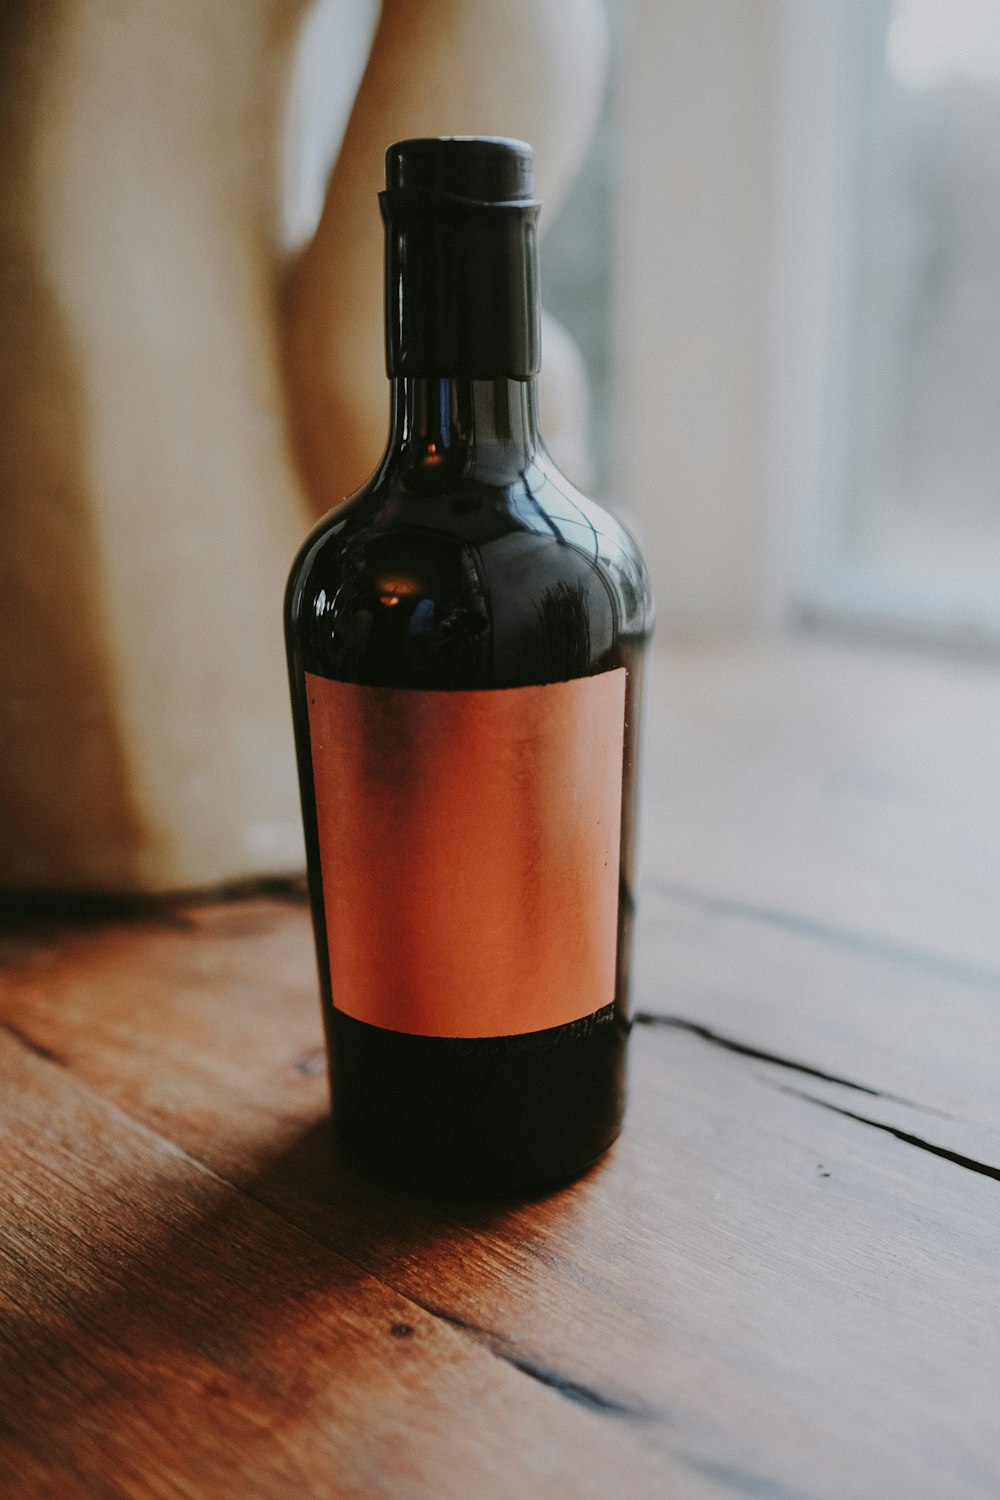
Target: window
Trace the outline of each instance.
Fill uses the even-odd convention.
[[[840,206],[834,216],[833,261],[814,246],[805,260],[828,278],[825,330],[815,353],[826,377],[812,397],[821,401],[820,460],[814,474],[799,580],[799,601],[806,614],[887,623],[951,641],[1000,636],[1000,8],[986,0],[902,0],[862,7],[839,0],[832,49],[836,70],[829,96],[836,116],[812,166]],[[823,93],[799,126],[804,137],[822,135]],[[815,195],[792,172],[788,187]]]
[[[665,626],[724,628],[807,619],[917,632],[938,642],[1000,641],[1000,10],[994,0],[712,0],[631,0],[621,50],[618,238],[615,253],[618,453],[612,497],[639,512]]]

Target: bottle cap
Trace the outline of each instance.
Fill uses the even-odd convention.
[[[388,192],[414,192],[481,206],[533,204],[533,154],[531,146],[521,141],[498,137],[455,136],[436,138],[419,138],[394,143],[386,151],[386,188]]]

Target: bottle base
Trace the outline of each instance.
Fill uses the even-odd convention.
[[[347,1154],[378,1178],[424,1191],[490,1196],[532,1192],[580,1176],[606,1151],[621,1131],[625,1104],[625,1069],[628,1026],[612,1005],[579,1022],[541,1032],[497,1038],[454,1039],[416,1036],[382,1030],[334,1010],[330,1018],[333,1115],[336,1136]]]
[[[494,1162],[487,1167],[473,1163],[463,1165],[451,1164],[445,1168],[430,1166],[425,1162],[389,1160],[363,1147],[335,1124],[334,1136],[346,1162],[363,1176],[391,1189],[430,1198],[495,1199],[520,1200],[546,1196],[568,1186],[584,1177],[603,1161],[621,1134],[621,1123],[604,1145],[578,1162],[522,1164],[512,1163],[506,1168]]]

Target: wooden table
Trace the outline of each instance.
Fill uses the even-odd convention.
[[[616,1150],[582,1183],[522,1204],[423,1204],[368,1185],[327,1147],[325,1078],[306,908],[297,890],[180,904],[141,916],[81,911],[19,917],[4,938],[2,1152],[0,1488],[11,1496],[488,1496],[844,1498],[1000,1495],[1000,1088],[1000,836],[1000,679],[994,670],[805,643],[758,655],[732,648],[673,648],[659,665],[650,758],[630,1124]]]

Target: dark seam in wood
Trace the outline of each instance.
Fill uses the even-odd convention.
[[[571,1402],[603,1415],[622,1417],[637,1421],[663,1420],[662,1415],[643,1405],[627,1403],[574,1380],[530,1357],[515,1350],[507,1338],[457,1315],[415,1298],[410,1294],[404,1294],[426,1313],[467,1334],[497,1358]]]
[[[708,894],[661,877],[652,877],[645,882],[645,888],[683,903],[700,907],[717,915],[737,917],[769,924],[793,933],[886,962],[896,963],[960,983],[995,991],[1000,990],[1000,972],[907,947],[780,909]]]
[[[836,1084],[872,1097],[877,1097],[944,1118],[953,1118],[944,1112],[890,1092],[881,1090],[753,1046],[722,1034],[703,1024],[677,1016],[652,1012],[640,1011],[633,1016],[633,1024],[667,1027],[687,1032],[705,1041],[738,1055],[761,1061],[820,1080]]]
[[[513,1355],[509,1350],[499,1347],[493,1350],[497,1356],[525,1375],[547,1387],[566,1399],[588,1409],[604,1415],[625,1417],[632,1420],[647,1421],[652,1419],[652,1413],[620,1402],[527,1358]]]
[[[902,1142],[980,1175],[1000,1182],[1000,1168],[977,1160],[934,1144],[885,1123],[866,1117],[825,1100],[820,1099],[803,1091],[780,1085],[773,1085],[780,1091],[801,1099],[887,1134]]]
[[[687,1467],[707,1478],[715,1480],[728,1489],[754,1500],[810,1500],[809,1496],[798,1489],[792,1489],[780,1482],[740,1465],[730,1464],[702,1458],[685,1452],[677,1452],[674,1456]]]
[[[19,1027],[6,1019],[0,1019],[0,1029],[8,1035],[32,1055],[65,1068],[67,1065],[65,1059],[52,1050],[36,1042]]]

